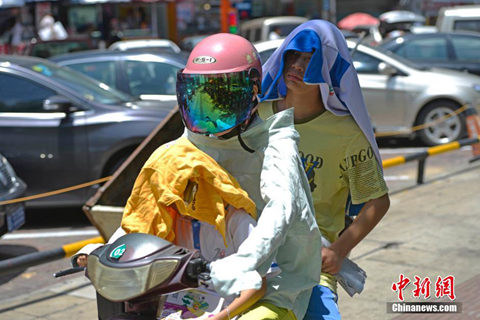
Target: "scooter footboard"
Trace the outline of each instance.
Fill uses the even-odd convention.
[[[125,309],[124,302],[114,302],[109,300],[105,298],[97,292],[96,295],[98,318],[100,320],[110,320],[116,316],[125,312]]]

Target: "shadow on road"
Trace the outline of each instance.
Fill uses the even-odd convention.
[[[29,246],[14,244],[0,244],[0,261],[1,261],[31,253],[39,251],[36,248]],[[0,285],[8,282],[24,272],[27,268],[7,275],[0,276]]]
[[[26,208],[26,222],[22,229],[31,229],[33,228],[37,229],[57,227],[79,227],[90,226],[91,224],[87,217],[79,207],[64,207],[66,208],[43,209],[38,209]]]
[[[380,148],[403,148],[422,147],[426,147],[421,142],[407,138],[377,138],[376,140],[379,147]]]

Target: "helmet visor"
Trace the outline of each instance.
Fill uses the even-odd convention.
[[[181,69],[177,74],[177,98],[179,107],[185,126],[192,132],[206,134],[216,134],[231,129],[245,121],[250,115],[251,110],[257,104],[253,101],[253,86],[254,82],[251,78],[248,71],[230,73],[212,74],[184,74]]]

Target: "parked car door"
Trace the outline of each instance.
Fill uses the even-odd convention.
[[[76,177],[81,176],[87,177],[88,159],[87,139],[85,132],[85,111],[69,113],[48,111],[44,107],[44,100],[59,95],[56,91],[32,79],[0,70],[0,134],[1,138],[0,150],[9,160],[15,170],[22,172],[26,182],[29,187],[28,194],[36,194],[46,189],[40,189],[40,185],[48,181],[51,190],[72,186],[84,181],[75,180],[69,172],[74,167],[82,172],[76,172]],[[78,191],[69,193],[63,196],[74,198],[85,193],[84,188]],[[63,179],[51,179],[60,175]],[[25,155],[25,150],[30,153]],[[19,148],[20,143],[23,147]]]
[[[359,80],[366,104],[366,106],[373,122],[377,129],[382,130],[385,128],[391,128],[403,122],[405,115],[405,111],[406,93],[404,89],[404,83],[401,76],[392,76],[380,73],[379,70],[380,65],[383,61],[363,52],[356,51],[353,56],[354,65],[359,75]]]

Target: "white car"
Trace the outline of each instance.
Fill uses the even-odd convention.
[[[458,5],[460,6],[447,7],[443,7],[440,9],[436,23],[438,30],[442,32],[461,31],[471,31],[480,32],[480,5]]]
[[[347,40],[347,44],[353,52],[354,67],[356,68],[368,111],[376,130],[377,136],[408,137],[413,138],[418,136],[425,145],[435,145],[453,141],[466,136],[465,113],[453,114],[456,109],[468,104],[475,107],[480,114],[480,77],[462,72],[438,68],[420,68],[415,65],[392,53],[380,51],[372,47],[360,44],[353,50],[357,44],[353,41]],[[275,40],[261,43],[255,45],[260,54],[263,64],[283,40]],[[435,121],[451,114],[453,115],[445,120],[437,122]]]
[[[108,48],[110,50],[117,50],[121,51],[132,50],[158,49],[168,52],[177,54],[181,52],[179,46],[172,41],[167,39],[140,39],[136,40],[124,40],[115,42],[111,44]]]
[[[308,19],[304,17],[294,16],[276,16],[274,17],[268,17],[258,18],[242,22],[240,26],[240,35],[252,42],[265,41],[278,38],[271,38],[271,32],[276,30],[276,37],[283,38],[287,36],[291,31],[304,22],[308,21]]]
[[[281,39],[272,40],[254,43],[254,45],[258,52],[259,53],[262,64],[264,64],[276,49],[283,43],[284,39],[283,38]]]

